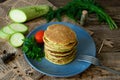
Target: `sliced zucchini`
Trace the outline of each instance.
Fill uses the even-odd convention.
[[[3,27],[2,31],[5,33],[10,34],[10,35],[16,32],[8,26],[4,26],[6,27]]]
[[[11,35],[10,40],[11,45],[13,45],[15,47],[20,47],[23,43],[25,41],[23,41],[25,38],[23,34],[21,33],[13,33],[15,34]]]
[[[8,40],[10,36],[9,34],[5,33],[4,32],[0,30],[0,38]]]
[[[8,26],[16,32],[18,32],[25,33],[28,29],[28,27],[23,24],[17,23],[13,23]]]

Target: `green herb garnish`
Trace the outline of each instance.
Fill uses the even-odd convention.
[[[42,46],[38,45],[35,40],[33,35],[32,37],[28,38],[25,39],[24,42],[22,49],[25,53],[27,57],[28,57],[35,60],[40,61],[43,56],[44,58],[44,54],[43,51]]]
[[[48,22],[52,20],[54,18],[55,18],[60,21],[62,20],[61,17],[62,15],[66,15],[70,18],[76,21],[79,20],[80,20],[82,13],[83,10],[87,10],[89,14],[92,13],[96,13],[97,16],[100,22],[106,22],[109,26],[110,29],[116,29],[117,27],[116,23],[115,23],[109,15],[104,11],[102,7],[95,2],[95,0],[73,0],[64,6],[55,10],[54,10],[51,8],[48,13],[47,15],[46,13],[46,18]]]

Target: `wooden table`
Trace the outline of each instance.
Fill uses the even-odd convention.
[[[96,23],[95,21],[89,21],[87,25],[84,27],[94,32],[93,36],[92,36],[94,39],[96,44],[97,50],[97,56],[101,61],[104,65],[109,67],[120,71],[120,37],[119,39],[120,35],[120,29],[114,30],[109,30],[108,25]],[[111,73],[101,69],[95,66],[91,66],[91,67],[81,74],[75,76],[70,78],[60,79],[63,80],[69,79],[72,80],[120,80],[120,75],[112,74]],[[116,22],[119,28],[120,24],[120,4],[119,0],[114,0],[108,1],[110,0],[95,0],[104,7],[106,11]],[[58,0],[55,2],[54,0],[50,0],[48,1],[52,2],[55,6],[60,7],[66,4],[66,3],[70,1],[71,0]],[[106,40],[112,42],[113,42],[113,47],[108,46],[104,44],[100,52],[99,53],[100,48],[104,42],[104,40]],[[46,76],[46,80],[47,78],[51,79],[50,78]]]
[[[120,28],[116,30],[110,30],[106,24],[99,24],[94,16],[89,16],[93,19],[87,21],[89,22],[83,27],[93,32],[95,33],[92,36],[96,44],[97,50],[97,56],[104,65],[114,69],[120,71]],[[87,70],[80,74],[76,75],[72,77],[64,78],[60,78],[52,77],[44,75],[41,78],[40,76],[40,80],[120,80],[120,75],[113,74],[105,70],[101,69],[98,67],[91,65]],[[103,6],[108,14],[114,19],[118,26],[119,28],[120,24],[120,1],[118,0],[96,0],[97,2]],[[64,5],[71,0],[49,0],[51,3],[57,7],[63,6]],[[37,22],[45,23],[40,20],[42,19],[36,19],[35,21],[31,21],[26,23],[26,25],[30,26],[29,30],[31,30],[36,26],[40,24],[38,23],[33,23],[39,21]],[[1,18],[1,14],[2,15],[6,17],[3,13],[0,12],[0,25],[3,26],[10,22],[9,19],[3,20],[3,18]],[[26,2],[28,1],[29,3],[25,5],[28,5],[33,2],[33,4],[40,4],[38,3],[34,3],[40,0],[25,0]],[[14,1],[19,1],[21,5],[22,0],[11,0],[11,3],[8,3],[10,7],[14,5],[11,4],[15,4]],[[8,5],[1,5],[5,3],[0,3],[1,7],[7,8],[5,9],[6,11],[6,13],[9,9]],[[18,6],[19,8],[19,4],[15,6]],[[43,5],[44,4],[44,0],[43,0]],[[40,1],[41,1],[40,3],[42,2],[41,0]],[[22,1],[24,2],[24,0]],[[101,51],[100,49],[101,47]],[[1,11],[1,8],[0,9]]]

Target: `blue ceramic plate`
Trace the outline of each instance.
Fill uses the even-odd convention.
[[[94,56],[96,55],[96,50],[94,42],[90,35],[83,29],[80,27],[70,23],[62,22],[50,22],[52,23],[48,23],[40,26],[35,29],[29,33],[27,37],[29,37],[35,34],[37,31],[42,30],[46,30],[49,25],[54,24],[61,24],[65,25],[69,27],[76,33],[78,42],[77,49],[77,55],[75,59],[71,62],[69,64],[63,65],[57,65],[52,63],[48,61],[44,58],[39,62],[31,59],[29,58],[24,54],[25,58],[30,65],[36,70],[40,72],[49,76],[62,77],[68,77],[73,76],[77,74],[81,73],[87,69],[91,64],[90,63],[82,62],[81,60],[81,62],[77,60],[81,54],[85,55],[83,54]]]

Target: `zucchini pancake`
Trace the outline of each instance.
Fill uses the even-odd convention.
[[[45,44],[44,45],[45,58],[49,61],[55,64],[61,65],[66,64],[70,62],[75,58],[76,54],[76,50],[77,40],[75,32],[70,28],[67,26],[60,24],[54,24],[49,26],[48,27],[47,29],[44,33],[43,40]]]

